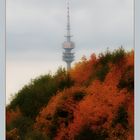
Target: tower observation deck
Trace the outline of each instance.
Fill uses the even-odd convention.
[[[66,40],[63,44],[63,50],[64,48],[63,57],[63,62],[64,60],[67,64],[67,71],[71,69],[71,64],[74,60],[74,53],[70,51],[72,51],[72,48],[73,50],[75,46],[74,42],[71,41],[71,36],[72,38],[70,31],[70,14],[69,10],[70,12],[69,7],[69,1],[67,1],[67,33],[65,37],[66,37]]]

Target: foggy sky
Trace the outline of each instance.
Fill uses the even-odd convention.
[[[7,61],[6,65],[7,67],[6,74],[7,72],[6,80],[7,80],[6,84],[7,104],[10,94],[14,94],[26,84],[33,78],[42,74],[46,74],[50,71],[55,72],[59,66],[67,66],[62,60],[62,44],[65,40],[64,36],[66,33],[66,0],[7,0],[6,3],[7,15],[6,13],[7,24],[6,22],[7,30],[7,37],[6,41],[7,45]],[[91,53],[98,53],[104,51],[108,48],[112,50],[122,45],[126,50],[130,50],[133,46],[133,0],[70,0],[70,16],[71,23],[72,35],[74,35],[72,39],[75,42],[76,46],[75,50],[76,60],[75,62],[79,60],[85,54],[88,58]]]

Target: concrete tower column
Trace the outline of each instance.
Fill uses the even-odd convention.
[[[71,68],[71,62],[67,62],[67,70],[70,70]]]

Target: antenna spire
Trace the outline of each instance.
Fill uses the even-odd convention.
[[[67,0],[67,34],[66,38],[67,36],[67,41],[70,41],[71,37],[70,32],[70,13],[69,0]]]

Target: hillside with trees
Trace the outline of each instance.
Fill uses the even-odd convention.
[[[68,72],[63,68],[59,68],[54,75],[49,74],[40,76],[33,80],[27,85],[26,85],[19,91],[15,95],[11,102],[6,108],[6,139],[9,140],[134,140],[134,51],[126,52],[122,47],[112,52],[108,50],[105,52],[98,55],[92,54],[90,58],[82,57],[81,61],[75,64],[75,66]]]

